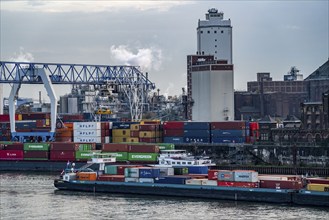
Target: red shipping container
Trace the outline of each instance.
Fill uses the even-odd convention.
[[[24,158],[44,158],[48,159],[49,157],[49,152],[47,151],[24,151]]]
[[[234,187],[234,183],[236,182],[226,181],[217,181],[217,186],[228,187]]]
[[[258,188],[259,186],[258,182],[234,182],[234,187],[249,188]]]
[[[225,122],[211,122],[211,129],[214,130],[241,130],[246,128],[246,123],[243,121],[229,121]]]
[[[183,137],[184,135],[184,130],[178,129],[173,129],[171,130],[164,130],[163,132],[163,136],[168,137]]]
[[[50,144],[50,150],[53,151],[75,151],[79,149],[79,144],[77,143],[66,143],[58,142],[54,142]]]
[[[128,152],[128,146],[127,144],[123,144],[109,143],[104,143],[102,146],[102,151],[107,152]]]
[[[308,183],[321,184],[329,184],[329,179],[314,178],[306,178],[306,182]]]
[[[124,175],[125,173],[125,168],[130,168],[139,167],[141,166],[129,165],[118,165],[117,168],[117,174],[120,175]]]
[[[98,180],[101,181],[105,181],[120,182],[124,182],[125,180],[125,176],[123,175],[102,175],[98,177]]]
[[[139,125],[139,131],[154,131],[159,130],[159,125],[151,124],[145,124],[143,125]]]
[[[257,122],[250,122],[249,124],[250,130],[259,130],[259,123]]]
[[[163,129],[166,130],[183,130],[184,128],[184,122],[178,121],[173,121],[171,122],[164,122],[163,125]]]
[[[155,145],[129,145],[128,148],[128,152],[139,153],[159,153],[159,146]]]
[[[4,149],[7,150],[23,150],[24,148],[24,144],[22,143],[14,143],[12,144],[8,144],[4,145]]]
[[[220,170],[208,170],[208,180],[218,180],[218,171]]]
[[[0,160],[23,160],[23,151],[21,150],[0,150]]]
[[[261,180],[260,183],[260,188],[264,188],[281,189],[294,189],[298,190],[303,188],[303,185],[301,181],[297,181],[283,180]]]
[[[50,160],[55,161],[75,161],[75,151],[50,151]]]
[[[55,137],[55,140],[58,142],[72,142],[73,141],[72,137]]]
[[[111,134],[110,130],[105,130],[105,136],[111,136]]]

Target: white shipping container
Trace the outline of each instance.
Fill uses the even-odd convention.
[[[87,143],[101,143],[101,137],[91,137],[81,136],[77,136],[79,137],[74,137],[74,141],[73,139],[74,142]]]
[[[109,122],[109,129],[110,131],[113,127],[113,122]]]
[[[202,185],[202,180],[206,180],[204,179],[187,179],[185,182],[186,185]]]
[[[282,180],[287,181],[288,179],[289,178],[282,176],[273,176],[259,175],[258,177],[259,181],[263,180],[267,180],[282,181]]]
[[[154,179],[152,178],[139,178],[139,182],[142,183],[154,183]]]
[[[110,143],[110,137],[109,136],[105,136],[105,143]]]
[[[101,130],[91,129],[85,130],[87,129],[76,129],[78,130],[74,130],[74,137],[77,136],[77,137],[81,136],[90,137],[101,137]]]
[[[138,178],[139,176],[139,169],[137,168],[126,168],[125,171],[125,177],[127,177]]]
[[[212,186],[217,186],[217,180],[213,180],[203,179],[201,184],[203,185]]]
[[[101,122],[74,122],[73,125],[73,130],[79,130],[83,129],[90,130],[94,129],[97,130],[101,130]]]
[[[139,182],[139,178],[126,177],[125,180],[125,182]]]
[[[156,167],[160,169],[160,176],[169,176],[174,175],[174,168],[172,167]]]
[[[234,181],[237,182],[257,182],[259,181],[258,176],[258,172],[252,171],[234,171]]]

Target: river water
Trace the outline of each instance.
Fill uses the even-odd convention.
[[[329,219],[329,208],[308,207],[270,204],[212,200],[167,197],[112,194],[99,194],[80,192],[58,191],[53,185],[53,181],[57,174],[23,173],[25,174],[17,173],[0,172],[0,219],[99,219],[147,219],[151,220],[156,219],[190,219],[188,220],[197,219]]]

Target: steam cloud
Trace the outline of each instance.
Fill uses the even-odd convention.
[[[114,58],[119,62],[124,64],[125,65],[139,66],[144,70],[159,70],[161,66],[162,60],[162,53],[161,49],[155,48],[156,47],[138,49],[136,53],[134,53],[125,45],[121,45],[117,46],[111,46],[110,51]]]
[[[22,47],[20,47],[19,50],[19,52],[15,52],[13,56],[13,57],[10,58],[10,61],[17,62],[33,62],[34,60],[34,58],[32,54],[28,52],[25,52],[24,48]]]

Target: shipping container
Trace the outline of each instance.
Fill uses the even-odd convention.
[[[188,168],[188,173],[191,174],[208,174],[208,166],[190,166],[186,167]]]
[[[162,150],[174,150],[175,149],[175,145],[171,143],[157,143],[157,144],[159,147],[160,152]]]
[[[140,178],[139,177],[138,182],[143,183],[154,183],[154,178]]]
[[[165,143],[184,143],[184,138],[182,137],[164,137],[163,140]]]
[[[139,178],[156,178],[160,177],[160,169],[156,168],[139,168]]]
[[[221,181],[226,181],[231,182],[229,181],[234,181],[234,173],[233,171],[225,170],[219,170],[218,173],[218,180]]]
[[[113,175],[117,175],[118,174],[117,169],[117,165],[106,165],[104,171],[105,174]]]
[[[133,124],[139,124],[139,122],[112,122],[112,129],[130,129],[130,126]]]
[[[186,143],[210,143],[210,138],[206,137],[183,137],[183,142]]]
[[[80,136],[76,136],[73,138],[74,142],[89,143],[102,143],[102,141],[101,137],[90,137]]]
[[[217,182],[217,186],[224,187],[234,187],[234,183],[236,182],[230,181],[224,181],[218,180]]]
[[[34,151],[29,150],[25,150],[24,153],[24,160],[29,159],[27,158],[43,159],[48,160],[49,158],[49,151],[39,150],[41,151],[33,150]]]
[[[172,167],[156,167],[159,168],[160,172],[160,176],[169,176],[174,175],[174,168]]]
[[[306,182],[308,183],[321,184],[329,184],[329,179],[319,178],[306,178]]]
[[[4,144],[4,149],[7,150],[24,150],[24,144],[22,143],[13,143],[11,144]]]
[[[26,130],[30,129],[35,128],[37,127],[36,122],[37,121],[16,121],[15,126],[16,130]]]
[[[154,181],[155,183],[170,184],[185,184],[186,180],[191,179],[191,177],[183,176],[167,176],[165,177],[160,177],[155,179]]]
[[[241,137],[246,136],[246,130],[211,130],[211,136],[214,137],[233,137],[231,136],[236,137]]]
[[[100,181],[104,181],[119,182],[125,182],[125,177],[122,175],[100,175],[102,176],[98,176],[98,180]]]
[[[303,186],[302,181],[290,180],[260,180],[259,185],[260,183],[260,188],[264,188],[281,189],[293,189],[298,190],[303,188]]]
[[[203,185],[210,186],[217,186],[217,180],[215,180],[203,179],[201,184]]]
[[[209,130],[210,128],[210,123],[208,122],[184,122],[184,130]]]
[[[117,168],[117,174],[120,175],[125,175],[125,169],[128,168],[135,168],[139,166],[133,165],[118,165]]]
[[[139,131],[139,124],[131,124],[130,126],[130,130],[133,131]]]
[[[50,160],[55,161],[75,161],[75,151],[50,151]]]
[[[76,151],[75,156],[76,161],[86,161],[91,160],[91,159],[95,153],[100,153],[100,151]]]
[[[156,132],[154,131],[139,131],[139,138],[154,138],[158,137]]]
[[[259,183],[257,182],[234,182],[233,186],[235,187],[244,188],[257,188],[259,187]]]
[[[311,184],[307,184],[307,190],[312,191],[328,192],[329,192],[329,184],[317,184],[313,183]]]
[[[155,131],[159,130],[160,126],[159,128],[159,125],[153,124],[140,124],[139,127],[139,131]]]
[[[184,136],[184,130],[164,130],[163,132],[163,136],[166,137],[180,137]]]
[[[125,182],[139,182],[139,178],[133,177],[125,177]]]
[[[166,130],[183,130],[184,128],[184,122],[178,121],[166,121],[168,122],[164,122],[163,125],[163,129]]]
[[[224,122],[212,122],[210,123],[211,129],[212,130],[244,130],[246,126],[244,121],[228,121]]]
[[[187,167],[173,167],[174,169],[174,175],[184,175],[188,174],[189,170]]]
[[[184,135],[182,136],[186,137],[199,138],[208,138],[209,140],[210,136],[210,131],[208,130],[202,130],[197,129],[193,130],[184,130]]]
[[[44,151],[49,151],[50,145],[49,143],[24,143],[24,150],[27,151],[33,151],[31,150],[39,151],[43,150]]]
[[[134,153],[130,152],[132,153],[128,153],[128,160],[131,161],[139,161],[152,162],[156,162],[157,160],[157,158],[159,154],[157,153]]]
[[[211,140],[212,143],[245,143],[246,141],[246,137],[231,137],[228,136],[224,137],[212,137]]]
[[[218,171],[220,170],[213,170],[209,169],[208,172],[208,180],[218,180]]]
[[[107,144],[102,144],[102,151],[105,152],[128,152],[128,144],[111,143]]]
[[[109,153],[113,156],[116,157],[116,161],[128,161],[128,152],[106,152]]]
[[[96,181],[97,177],[97,173],[95,172],[78,172],[77,175],[77,179],[81,181]]]
[[[234,181],[237,182],[256,182],[260,181],[258,179],[258,172],[252,171],[246,171],[248,170],[244,171],[242,170],[240,171],[233,171],[234,173]]]
[[[21,150],[0,150],[0,160],[23,160],[24,156],[23,158],[23,151]]]
[[[74,130],[74,134],[73,132],[74,137],[78,137],[82,136],[89,137],[100,137],[101,135],[101,130],[95,130],[89,129],[91,130],[84,129],[82,130]]]
[[[73,130],[101,130],[101,122],[73,122]]]
[[[159,151],[159,146],[157,145],[136,144],[137,145],[128,145],[128,152],[135,153],[159,153],[160,149]]]
[[[124,172],[124,176],[127,177],[135,178],[139,178],[139,168],[135,167],[131,167],[133,168],[125,168]]]
[[[94,143],[70,143],[52,142],[54,143],[50,143],[50,149],[53,151],[76,151],[80,150],[82,151],[95,150],[96,146],[96,144]]]
[[[202,185],[202,180],[205,180],[203,179],[187,179],[185,183],[187,185]]]
[[[130,133],[130,137],[135,137],[139,138],[139,131],[135,131],[131,130]]]
[[[130,137],[130,131],[131,133],[130,129],[112,129],[112,136],[115,137]]]

